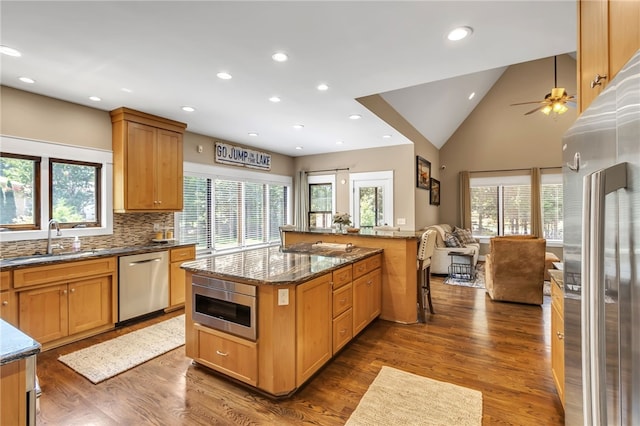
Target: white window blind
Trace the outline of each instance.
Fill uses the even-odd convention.
[[[559,171],[555,173],[543,173],[541,176],[541,202],[543,226],[543,237],[549,241],[563,241],[563,190],[562,175]]]

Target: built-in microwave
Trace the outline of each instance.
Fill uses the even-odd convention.
[[[205,326],[239,336],[253,341],[257,340],[257,290],[256,286],[232,282],[204,276],[192,275],[192,320]]]

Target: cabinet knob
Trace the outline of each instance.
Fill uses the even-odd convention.
[[[9,301],[6,300],[2,301],[2,305],[5,306],[9,305],[8,304],[8,302]]]
[[[75,288],[73,288],[69,290],[71,291],[69,292],[74,293],[75,292]]]
[[[66,290],[62,290],[61,294],[64,295],[68,294],[67,293],[67,290],[65,289]]]
[[[564,338],[564,334],[558,331],[559,332],[556,332],[558,339],[561,340]]]
[[[596,74],[593,81],[589,84],[592,89],[596,87],[594,86],[598,86],[602,85],[602,80],[607,78],[607,75],[601,75],[597,73]]]

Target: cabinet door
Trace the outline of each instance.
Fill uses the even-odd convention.
[[[60,285],[19,292],[19,320],[20,330],[42,344],[51,341],[64,337],[68,335],[68,309],[67,284]]]
[[[296,385],[300,386],[331,358],[332,354],[332,302],[331,273],[300,285],[296,289],[296,352],[297,356],[296,369]]]
[[[608,25],[608,0],[588,0],[579,3],[579,73],[580,77],[578,98],[580,111],[584,111],[608,83],[609,78],[605,79],[601,86],[595,86],[592,90],[590,86],[596,74],[609,76],[608,60],[609,56]]]
[[[374,319],[381,313],[381,274],[380,269],[376,269],[365,275],[353,281],[353,334],[355,335],[363,329]]]
[[[98,277],[100,278],[89,279],[69,284],[68,289],[68,305],[69,311],[68,318],[68,327],[70,335],[92,329],[101,326],[113,323],[111,316],[112,308],[112,286],[110,277]]]
[[[26,385],[27,380],[26,373],[26,359],[20,359],[0,366],[0,425],[27,425]]]
[[[181,262],[175,262],[170,264],[170,277],[169,306],[173,306],[183,304],[185,303],[185,271],[180,268]]]
[[[157,130],[156,128],[136,123],[128,122],[127,127],[126,158],[126,209],[134,209],[148,210],[156,208],[155,179],[154,163],[155,145]]]
[[[609,1],[609,67],[612,79],[640,47],[640,1],[636,0],[632,1]]]
[[[564,406],[565,399],[564,396],[564,328],[563,319],[555,305],[552,305],[551,330],[552,330],[551,343],[551,352],[552,374],[560,400]]]
[[[156,178],[156,208],[163,210],[183,210],[183,146],[182,135],[178,133],[157,128],[155,180]]]
[[[16,327],[19,327],[17,315],[17,298],[15,292],[11,291],[2,291],[0,294],[0,318],[1,318]]]

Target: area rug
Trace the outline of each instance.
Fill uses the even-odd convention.
[[[482,392],[452,384],[438,381],[389,367],[383,366],[378,375],[366,392],[345,425],[350,426],[409,425],[444,425],[469,426],[482,425]]]
[[[59,360],[95,384],[99,383],[178,347],[185,344],[185,319],[184,314],[171,319],[143,328],[104,342],[59,357]]]

